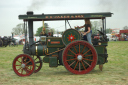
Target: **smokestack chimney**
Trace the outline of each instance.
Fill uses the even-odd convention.
[[[27,15],[33,15],[33,11],[29,11],[28,10]]]
[[[28,23],[29,35],[29,44],[32,45],[34,43],[33,38],[33,20],[29,19],[28,18]],[[28,10],[27,15],[33,15],[33,11],[29,11]]]
[[[12,39],[13,37],[13,32],[12,34]]]

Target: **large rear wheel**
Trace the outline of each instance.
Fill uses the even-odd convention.
[[[64,49],[63,54],[63,63],[66,69],[72,73],[77,74],[85,74],[91,71],[96,66],[97,62],[97,53],[94,47],[87,42],[85,41],[79,40],[81,41],[75,41],[67,45],[68,46]]]

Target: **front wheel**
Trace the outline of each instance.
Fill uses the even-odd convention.
[[[35,64],[34,59],[30,56],[26,54],[22,54],[18,55],[14,60],[13,63],[12,67],[13,65],[13,69],[14,71],[17,75],[22,77],[31,75],[35,70]]]
[[[91,71],[96,66],[97,62],[97,53],[94,47],[87,42],[85,41],[80,40],[82,41],[75,41],[67,45],[68,46],[64,49],[63,54],[63,63],[66,69],[72,73],[77,74],[85,74]]]

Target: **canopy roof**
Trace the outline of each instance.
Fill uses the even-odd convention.
[[[33,14],[33,12],[27,12],[27,14],[23,15],[19,15],[19,19],[27,20],[40,21],[45,20],[43,21],[54,20],[72,20],[83,19],[87,18],[92,19],[104,19],[106,17],[111,17],[113,13],[109,12],[105,12],[95,13],[74,13],[70,14],[72,13],[68,14]]]

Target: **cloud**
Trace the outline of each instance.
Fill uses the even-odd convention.
[[[48,0],[31,0],[30,3],[30,7],[29,5],[27,11],[39,10],[40,9],[43,7],[44,7],[44,6],[47,1]]]
[[[126,10],[128,7],[128,0],[122,0],[124,1],[120,0],[98,0],[98,5],[97,5],[99,9],[101,9],[103,11],[111,11],[120,12],[118,11],[123,12],[124,12],[125,9],[125,12],[128,12],[128,10]]]

